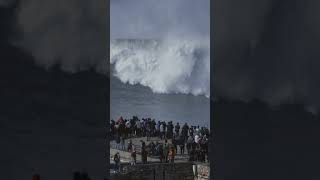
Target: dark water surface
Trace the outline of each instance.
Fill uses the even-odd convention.
[[[209,127],[210,125],[210,103],[209,99],[204,96],[198,96],[179,94],[158,94],[154,93],[147,87],[139,85],[132,85],[123,83],[115,77],[110,78],[110,87],[111,91],[110,98],[110,103],[111,109],[110,113],[111,119],[116,119],[120,116],[129,118],[136,114],[139,117],[147,117],[154,118],[157,120],[163,120],[167,121],[171,120],[174,122],[179,122],[184,124],[186,122],[191,125],[197,125]]]

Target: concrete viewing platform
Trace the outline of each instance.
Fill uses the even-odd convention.
[[[154,142],[164,143],[164,141],[156,137],[149,138],[148,142],[146,137],[138,138],[131,138],[132,142],[137,150],[137,157],[136,155],[137,165],[130,165],[131,158],[131,154],[126,150],[128,143],[131,139],[125,139],[125,150],[116,149],[116,145],[115,141],[110,141],[110,163],[113,168],[114,164],[113,158],[116,153],[119,152],[121,161],[121,171],[117,173],[114,169],[110,169],[111,179],[118,180],[142,180],[140,179],[151,180],[208,180],[210,176],[210,163],[192,162],[188,161],[189,157],[185,148],[185,154],[180,154],[180,149],[178,146],[178,151],[175,157],[175,163],[160,163],[159,157],[153,156],[148,156],[147,160],[148,164],[142,164],[141,153],[140,155],[141,147],[141,140],[143,140],[147,145],[153,141]],[[169,145],[172,140],[168,140]]]
[[[125,140],[125,150],[130,140],[131,139],[137,151],[137,158],[136,156],[137,163],[142,162],[141,159],[140,150],[141,152],[141,140],[143,140],[146,144],[147,145],[152,142],[157,143],[155,142],[164,143],[164,140],[162,140],[157,137],[155,137],[149,138],[149,141],[148,142],[146,137],[141,137],[137,138],[130,138]],[[121,158],[121,162],[126,163],[130,162],[131,160],[131,155],[128,151],[124,150],[120,150],[116,148],[116,142],[114,141],[110,141],[110,163],[114,163],[113,160],[114,155],[118,152],[119,152]],[[187,162],[189,157],[188,158],[186,147],[185,150],[185,154],[180,154],[180,149],[178,146],[178,151],[175,157],[175,162]],[[148,156],[147,162],[160,162],[159,157],[153,156]],[[171,140],[166,141],[170,144],[172,143]]]
[[[162,163],[151,162],[147,164],[141,164],[131,165],[127,163],[123,163],[121,166],[121,172],[118,172],[111,170],[110,173],[111,180],[210,180],[210,165],[208,164],[189,162]]]
[[[119,152],[121,159],[121,163],[129,163],[131,160],[131,154],[129,152],[116,149],[111,148],[110,151],[110,163],[113,164],[114,164],[113,158],[116,153]],[[154,158],[150,157],[148,157],[147,161],[150,162],[159,162],[159,159]],[[141,155],[139,154],[136,155],[137,163],[142,162],[141,159]]]

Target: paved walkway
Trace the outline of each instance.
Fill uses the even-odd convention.
[[[120,155],[120,158],[121,162],[126,163],[130,162],[131,160],[131,154],[128,152],[115,149],[110,149],[110,163],[114,163],[113,159],[114,153],[115,155],[118,151]],[[150,162],[159,162],[159,159],[148,157],[147,161]],[[141,159],[141,155],[137,154],[137,162],[142,162]]]
[[[117,153],[115,152],[119,152],[121,161],[122,162],[126,163],[131,161],[131,156],[129,152],[123,150],[119,150],[116,148],[116,144],[115,141],[111,141],[110,144],[110,163],[114,163],[113,160],[113,156]],[[136,148],[136,149],[139,153],[141,149],[141,140],[143,140],[146,144],[147,145],[153,141],[154,143],[158,142],[160,143],[164,143],[164,140],[160,140],[159,138],[155,137],[149,138],[149,140],[148,142],[146,137],[142,137],[140,138],[131,138],[132,142]],[[180,153],[180,149],[178,146],[178,152],[175,158],[175,161],[185,162],[188,161],[188,155],[186,154],[182,155],[178,153]],[[160,162],[159,158],[157,157],[151,157],[149,155],[147,161],[150,162]],[[142,162],[141,159],[141,155],[139,154],[137,154],[137,163]],[[131,139],[126,139],[125,142],[125,150],[127,147],[128,143],[130,140]],[[168,140],[168,143],[171,143],[171,140]],[[185,148],[185,153],[187,153],[187,151]]]

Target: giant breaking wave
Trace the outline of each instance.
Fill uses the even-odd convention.
[[[173,39],[159,40],[143,40],[133,39],[111,40],[110,47],[110,59],[112,72],[110,72],[124,83],[128,83],[132,85],[138,84],[149,87],[155,93],[177,93],[210,96],[210,45],[208,39],[198,39],[196,40],[177,40]]]

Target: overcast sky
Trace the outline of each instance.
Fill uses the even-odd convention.
[[[214,41],[213,69],[214,79],[215,96],[222,96],[237,99],[246,99],[257,98],[276,104],[292,99],[320,108],[320,70],[320,53],[319,49],[320,39],[320,14],[318,10],[320,6],[320,2],[312,0],[299,1],[285,0],[215,0],[213,5]],[[76,71],[88,66],[105,67],[101,62],[107,64],[106,57],[106,38],[107,31],[106,18],[106,0],[93,1],[83,0],[28,0],[20,0],[12,23],[17,25],[16,34],[19,46],[29,51],[35,58],[38,64],[49,67],[53,64],[61,64],[62,68],[69,71]],[[111,6],[111,38],[160,38],[164,36],[175,34],[194,34],[209,35],[209,4],[210,0],[110,0]],[[13,0],[0,0],[0,6],[12,4]]]
[[[208,35],[210,31],[210,0],[201,0],[197,1],[193,0],[111,0],[111,4],[110,8],[111,14],[111,21],[110,25],[111,31],[111,38],[160,38],[169,34],[189,35],[194,33],[204,35]]]
[[[320,75],[319,71],[320,63],[319,59],[320,57],[319,45],[320,41],[320,14],[318,10],[320,5],[320,1],[308,0],[303,1],[281,0],[262,0],[258,1],[254,0],[215,0],[213,5],[214,36],[214,55],[213,64],[214,80],[215,96],[222,96],[231,97],[235,99],[246,99],[257,98],[274,104],[283,103],[289,101],[297,101],[312,106],[320,107]]]

